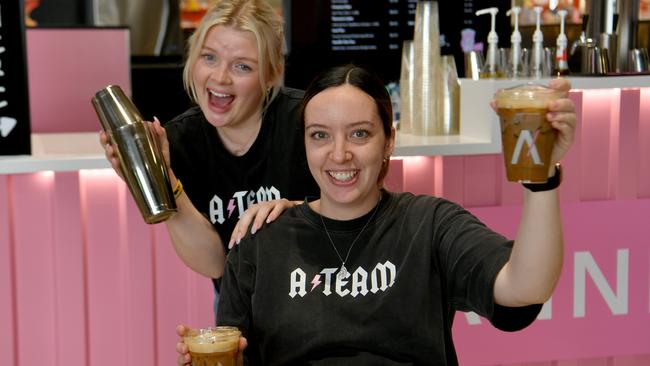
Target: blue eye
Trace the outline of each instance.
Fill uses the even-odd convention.
[[[237,64],[233,67],[235,67],[235,69],[241,72],[248,72],[252,71],[252,68],[245,64]]]
[[[216,56],[213,54],[208,53],[204,53],[200,56],[204,61],[208,62],[212,62],[216,61]]]

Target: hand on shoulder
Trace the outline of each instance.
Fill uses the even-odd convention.
[[[229,241],[228,248],[231,248],[235,245],[240,243],[241,239],[245,236],[248,229],[250,226],[250,234],[253,235],[262,227],[264,223],[270,223],[280,216],[281,213],[299,203],[298,201],[290,201],[286,199],[281,199],[277,200],[267,201],[255,204],[249,207],[239,219],[232,233]]]

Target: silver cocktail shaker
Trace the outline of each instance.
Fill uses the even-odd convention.
[[[134,199],[146,223],[151,224],[162,222],[170,217],[176,210],[176,205],[163,155],[149,123],[145,122],[136,107],[119,86],[110,85],[96,93],[92,100],[93,105],[103,128],[117,152],[121,165],[121,172]]]

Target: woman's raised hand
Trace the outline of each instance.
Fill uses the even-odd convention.
[[[155,116],[153,122],[143,122],[149,124],[149,127],[157,138],[158,145],[160,146],[167,168],[171,175],[170,158],[169,145],[166,133],[159,120]],[[123,179],[125,179],[121,171],[121,166],[116,147],[111,143],[107,133],[104,131],[100,131],[99,136],[101,146],[104,148],[105,156],[116,173]]]
[[[566,97],[550,102],[549,101],[547,118],[551,124],[558,132],[555,144],[552,152],[551,161],[553,164],[560,161],[563,156],[567,153],[574,139],[577,119],[575,112],[575,104],[567,97]],[[553,89],[568,92],[571,87],[570,82],[565,79],[560,78],[549,81],[549,87]]]

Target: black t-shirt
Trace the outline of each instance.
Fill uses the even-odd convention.
[[[245,239],[229,254],[222,283],[224,290],[219,303],[218,324],[239,326],[250,343],[246,352],[251,364],[278,365],[283,364],[340,365],[458,365],[451,332],[456,310],[473,311],[486,318],[497,328],[513,331],[530,325],[541,308],[541,304],[519,308],[494,306],[493,289],[497,274],[509,258],[512,242],[491,230],[463,208],[444,199],[401,193],[384,192],[377,213],[352,248],[346,266],[350,275],[339,280],[336,275],[341,263],[324,231],[320,216],[304,204],[294,207],[255,235]],[[370,218],[371,213],[351,221],[324,220],[333,242],[344,258],[353,240]]]
[[[299,122],[298,107],[304,92],[295,89],[281,88],[280,92],[265,111],[261,128],[257,138],[247,153],[242,156],[233,156],[224,146],[215,128],[205,118],[199,107],[193,107],[164,125],[170,145],[170,154],[171,166],[177,178],[181,180],[188,196],[198,211],[205,215],[215,228],[225,243],[229,240],[231,233],[241,214],[251,205],[258,202],[282,198],[293,200],[302,200],[309,195],[317,195],[319,190],[308,169],[305,156],[303,131]]]

